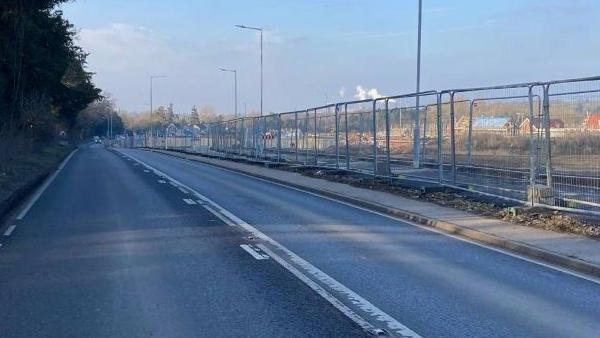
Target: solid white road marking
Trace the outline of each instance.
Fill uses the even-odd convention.
[[[324,199],[383,217],[414,226],[430,232],[445,236],[464,242],[486,249],[510,256],[527,262],[541,266],[592,282],[596,284],[600,284],[600,279],[593,276],[589,276],[578,272],[557,266],[499,248],[480,243],[462,236],[448,233],[434,227],[426,226],[401,218],[369,209],[330,197],[296,187],[291,186],[281,183],[243,173],[203,162],[196,162],[202,165],[210,166],[210,167],[264,182],[315,196]],[[179,158],[183,161],[188,159]]]
[[[339,293],[345,296],[347,301],[356,306],[370,316],[371,320],[385,324],[388,330],[404,337],[420,337],[419,335],[356,293],[314,266],[298,256],[282,245],[251,225],[245,222],[213,201],[184,184],[164,173],[159,171],[148,164],[138,159],[134,155],[129,155],[136,161],[148,168],[157,172],[162,176],[177,184],[186,188],[198,198],[211,206],[205,205],[204,207],[216,216],[222,219],[221,215],[229,219],[226,223],[232,225],[232,223],[241,227],[252,234],[257,238],[262,240],[282,251],[291,258],[293,262],[297,264],[319,280]],[[340,304],[340,307],[333,305],[350,319],[362,328],[372,332],[379,330],[335,297],[328,292],[324,290],[317,293],[323,297],[327,294],[331,297],[333,302]],[[282,262],[294,269],[298,270],[282,259],[278,261],[271,254],[262,245],[261,249],[271,256],[280,264]],[[316,291],[323,288],[315,282],[304,275],[311,284],[311,288]],[[299,279],[298,275],[294,274]],[[293,272],[286,267],[291,272]]]
[[[16,225],[11,225],[11,227],[10,225],[6,231],[5,231],[4,235],[5,237],[9,237],[15,229],[16,227]]]
[[[376,335],[380,335],[383,331],[375,328],[369,323],[347,306],[341,302],[334,296],[308,277],[265,246],[261,244],[256,245],[287,270],[326,300],[345,315],[355,322],[364,330]],[[403,337],[420,337],[411,330],[410,332],[404,332]]]
[[[246,244],[244,244],[240,245],[240,247],[250,254],[253,257],[257,260],[264,260],[269,259],[269,256],[261,254],[260,252],[256,251],[256,249],[255,248],[251,246]]]
[[[194,200],[190,199],[183,199],[183,201],[189,205],[195,205],[197,204]]]
[[[22,220],[29,211],[48,187],[62,170],[78,149],[75,149],[63,160],[55,172],[37,189],[35,193],[22,210],[16,218],[18,220]]]

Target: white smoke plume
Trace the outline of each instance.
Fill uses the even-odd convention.
[[[354,97],[354,98],[358,100],[375,99],[382,97],[382,96],[375,87],[370,89],[362,87],[364,86],[359,85],[356,87],[356,91]]]

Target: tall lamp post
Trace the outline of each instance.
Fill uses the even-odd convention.
[[[153,80],[155,79],[166,78],[166,76],[162,75],[151,75],[150,78],[150,119],[151,129],[150,134],[152,141],[152,147],[154,147],[154,132],[152,114],[153,116]]]
[[[420,80],[421,52],[421,38],[422,16],[422,0],[419,0],[418,7],[418,27],[417,50],[417,58],[416,93],[417,93],[416,100],[416,107],[414,135],[413,146],[413,168],[420,168],[420,158],[421,154],[420,143]]]
[[[236,27],[243,29],[255,30],[260,32],[260,74],[261,72],[260,79],[260,116],[263,116],[263,28],[245,26],[243,25],[236,25]]]
[[[234,98],[235,102],[234,103],[235,111],[234,115],[237,120],[238,114],[238,108],[237,89],[237,70],[235,69],[231,69],[221,68],[218,70],[225,72],[230,72],[234,74]]]

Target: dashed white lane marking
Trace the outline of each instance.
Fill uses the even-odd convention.
[[[147,172],[151,172],[149,170],[145,169],[144,172],[149,173]]]
[[[243,244],[239,246],[248,253],[254,258],[257,260],[264,260],[269,259],[269,256],[263,254],[257,251],[258,250],[250,245],[244,244]]]
[[[197,204],[194,200],[190,199],[183,199],[183,201],[189,205],[195,205]]]
[[[419,335],[356,293],[294,253],[276,241],[223,208],[215,202],[175,179],[131,155],[133,159],[162,176],[186,188],[199,199],[206,203],[205,208],[229,225],[239,226],[249,232],[256,238],[260,239],[281,251],[306,272],[314,277],[332,290],[338,293],[368,316],[374,321],[383,324],[394,334],[404,337],[420,337]],[[381,331],[322,287],[314,281],[302,273],[263,245],[259,247],[277,262],[300,279],[304,276],[306,284],[312,289],[327,300],[335,307],[364,330],[376,334]],[[293,273],[294,269],[298,274]]]
[[[16,225],[12,225],[8,227],[4,234],[5,237],[9,237],[16,228]]]
[[[179,191],[180,191],[184,194],[188,194],[189,192],[181,187],[177,187]]]
[[[553,270],[597,284],[600,284],[600,279],[593,276],[583,274],[576,271],[565,268],[548,263],[499,248],[480,243],[459,235],[455,235],[433,227],[423,225],[401,218],[369,209],[347,202],[296,187],[277,182],[221,167],[205,162],[201,162],[201,164],[207,166],[223,171],[261,181],[270,184],[297,191],[347,206],[383,217],[414,226],[422,229],[431,232],[467,243],[512,257]],[[185,160],[183,157],[181,160]]]
[[[178,186],[179,185],[171,181],[169,181],[169,184],[172,185],[172,186],[177,188]]]
[[[18,220],[22,220],[32,207],[37,201],[43,193],[53,181],[56,177],[63,169],[67,163],[73,156],[77,150],[76,148],[74,151],[69,154],[67,158],[60,164],[58,168],[43,184],[36,192],[19,214],[16,218]]]
[[[167,182],[164,180],[158,180],[158,183],[162,184],[166,184]]]

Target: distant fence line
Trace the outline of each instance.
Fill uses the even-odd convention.
[[[139,133],[129,145],[184,150],[190,152],[218,155],[227,158],[238,157],[315,167],[332,168],[372,175],[377,178],[417,180],[493,196],[532,206],[539,205],[600,216],[600,76],[576,79],[415,93],[339,103],[259,117],[247,117],[207,124],[200,128],[181,128],[158,139]],[[415,107],[418,95],[420,106]]]

